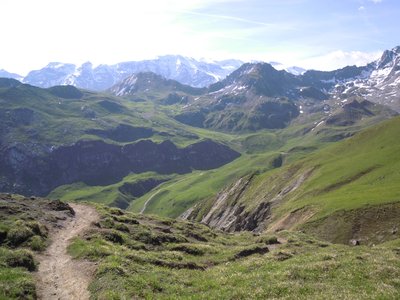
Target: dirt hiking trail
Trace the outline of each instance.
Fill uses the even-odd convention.
[[[67,254],[67,248],[73,238],[81,234],[90,227],[91,223],[98,220],[99,216],[95,209],[89,206],[77,204],[69,204],[75,210],[75,216],[66,220],[61,229],[51,232],[51,238],[52,242],[45,252],[37,257],[39,263],[39,268],[36,276],[37,280],[37,290],[38,298],[43,300],[54,299],[66,300],[77,299],[82,300],[89,299],[88,285],[94,271],[94,265],[89,262],[73,260],[71,256]]]

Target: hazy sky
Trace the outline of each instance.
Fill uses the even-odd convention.
[[[225,59],[232,58],[251,60],[277,61],[290,65],[327,70],[350,64],[364,64],[378,57],[381,51],[400,45],[400,0],[394,0],[137,0],[0,0],[0,21],[2,41],[0,47],[0,68],[24,75],[28,70],[41,68],[51,61],[69,62],[79,64],[86,61],[109,64],[124,61],[145,59],[167,54],[180,54],[197,58]]]

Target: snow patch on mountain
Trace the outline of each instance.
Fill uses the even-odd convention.
[[[307,70],[303,68],[295,66],[291,66],[287,65],[277,62],[268,62],[277,70],[285,70],[285,71],[294,75],[300,75],[304,74]]]

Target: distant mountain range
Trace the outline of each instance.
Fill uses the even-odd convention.
[[[26,77],[16,74],[10,73],[4,70],[0,70],[0,77],[12,78],[39,87],[45,88],[57,85],[72,85],[81,88],[100,91],[105,90],[118,83],[130,75],[142,72],[152,72],[165,78],[175,80],[183,84],[195,87],[206,87],[223,79],[232,72],[240,67],[245,62],[238,60],[231,59],[227,60],[215,61],[198,60],[178,55],[167,55],[150,60],[123,62],[113,65],[108,65],[104,64],[94,67],[89,61],[79,66],[67,63],[52,62],[40,70],[34,70],[28,73]],[[289,71],[287,72],[297,75],[304,73],[307,70],[297,67],[290,67],[274,61],[272,64],[276,69]]]
[[[21,81],[23,80],[23,76],[13,73],[11,73],[3,69],[1,69],[0,72],[0,77],[3,78],[10,78],[15,79]]]
[[[152,72],[168,79],[172,79],[184,84],[196,87],[204,87],[216,82],[224,78],[243,64],[240,60],[233,60],[212,61],[198,60],[178,55],[167,55],[150,60],[123,62],[112,65],[103,64],[95,67],[89,61],[79,66],[72,64],[56,62],[52,62],[42,69],[29,72],[25,78],[14,74],[9,75],[9,72],[0,73],[0,76],[19,79],[26,83],[36,86],[45,88],[57,85],[73,85],[80,88],[99,91],[107,89],[124,79],[130,75],[142,72]]]

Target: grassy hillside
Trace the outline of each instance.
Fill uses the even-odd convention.
[[[214,231],[203,225],[180,221],[134,214],[110,208],[98,207],[102,217],[96,229],[94,229],[83,238],[74,240],[68,251],[75,257],[89,259],[98,263],[98,269],[89,288],[94,298],[105,299],[141,298],[174,299],[262,299],[270,298],[297,299],[336,299],[341,298],[364,299],[392,299],[400,297],[400,287],[398,279],[400,272],[399,241],[373,248],[363,246],[353,247],[322,242],[301,233],[283,231],[275,235],[254,235],[250,233],[230,234]]]
[[[292,168],[297,168],[296,175],[312,170],[311,175],[291,197],[292,199],[277,209],[277,215],[282,215],[285,211],[298,209],[304,207],[310,207],[317,212],[313,218],[320,218],[342,209],[348,210],[368,205],[376,205],[400,201],[400,191],[397,186],[400,181],[400,162],[399,158],[400,144],[400,117],[393,119],[366,130],[347,140],[331,146],[311,155],[307,158],[289,166],[279,172],[284,172]],[[265,174],[266,179],[271,178],[269,174]]]

